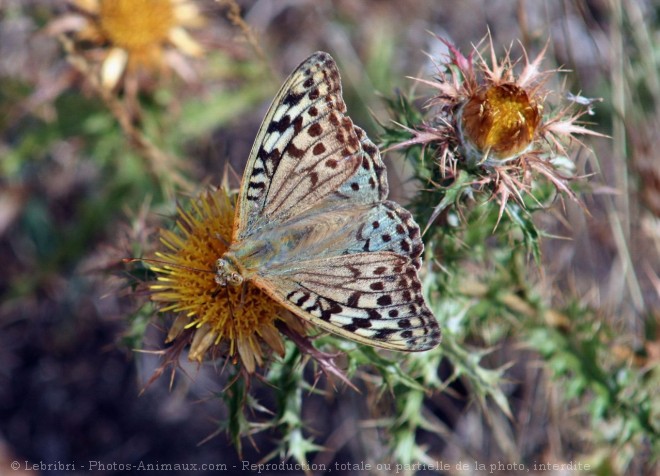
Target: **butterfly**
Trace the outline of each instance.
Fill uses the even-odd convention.
[[[315,52],[293,71],[275,97],[258,132],[247,163],[238,195],[231,244],[216,264],[215,279],[220,286],[235,286],[250,282],[297,316],[329,332],[363,344],[399,351],[424,351],[439,345],[441,334],[437,321],[425,302],[418,273],[423,247],[420,231],[411,214],[397,203],[387,200],[388,186],[385,167],[377,148],[346,114],[337,64],[328,53]]]

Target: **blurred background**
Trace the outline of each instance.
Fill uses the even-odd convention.
[[[175,200],[221,182],[226,170],[230,185],[237,186],[253,140],[268,105],[285,76],[314,50],[331,52],[342,74],[345,100],[351,117],[378,143],[379,125],[390,121],[383,97],[414,88],[409,76],[430,78],[436,70],[426,53],[437,57],[447,51],[433,35],[444,37],[466,53],[489,33],[498,54],[520,42],[533,58],[548,44],[544,68],[569,70],[561,79],[573,93],[604,99],[585,120],[608,138],[583,139],[590,150],[580,152],[590,184],[583,206],[563,202],[536,217],[546,234],[540,266],[530,262],[530,275],[552,307],[579,301],[609,332],[591,361],[544,360],[534,348],[513,336],[499,342],[487,363],[493,368],[510,363],[504,379],[513,418],[481,410],[459,378],[447,392],[434,394],[428,404],[444,430],[416,432],[418,443],[436,460],[451,464],[444,474],[486,474],[491,468],[456,469],[456,462],[590,462],[599,474],[657,474],[652,452],[658,435],[657,368],[660,357],[660,164],[656,151],[660,150],[660,5],[652,0],[516,1],[279,0],[174,2],[198,7],[180,10],[184,39],[177,33],[151,72],[116,81],[111,39],[90,28],[102,10],[96,1],[0,0],[0,283],[0,474],[20,474],[9,469],[12,461],[39,463],[224,463],[237,474],[243,460],[255,463],[275,448],[276,434],[260,434],[244,440],[240,457],[222,426],[227,410],[216,397],[228,382],[212,364],[198,366],[184,362],[172,383],[168,373],[147,386],[159,363],[158,356],[135,351],[162,348],[164,317],[135,311],[138,298],[124,285],[121,259],[140,253],[162,216],[172,216]],[[380,407],[347,388],[325,395],[304,394],[302,412],[309,434],[324,448],[311,461],[328,464],[382,461],[387,450],[371,429]],[[616,363],[599,369],[616,369],[621,388],[615,399],[598,400],[598,386],[576,391],[581,382],[557,379],[558,367],[598,364],[602,350]],[[648,406],[627,425],[617,426],[607,419],[608,411],[626,398],[626,387],[639,384]],[[399,157],[387,155],[392,196],[404,202],[414,185],[403,186],[408,172]],[[63,471],[53,466],[29,474],[127,474],[119,469]],[[100,78],[120,94],[104,94],[84,65],[108,64]],[[356,468],[332,466],[334,475],[369,474]],[[67,40],[73,40],[87,63],[77,64]],[[264,406],[275,405],[267,391],[255,390]],[[587,426],[581,418],[585,407],[596,417]],[[623,443],[610,433],[631,432]],[[146,52],[144,62],[151,66],[153,52]],[[514,474],[510,467],[493,473]],[[302,474],[299,470],[269,474]]]

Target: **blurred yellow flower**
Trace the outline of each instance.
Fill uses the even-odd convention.
[[[103,86],[108,89],[115,88],[126,72],[131,73],[142,70],[155,70],[167,65],[188,80],[191,76],[190,68],[185,66],[181,53],[195,58],[203,54],[203,47],[189,35],[185,28],[202,26],[204,20],[196,6],[188,0],[69,0],[76,12],[59,18],[50,31],[72,31],[77,41],[101,47],[103,51],[100,74]]]

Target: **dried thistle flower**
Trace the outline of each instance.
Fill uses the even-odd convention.
[[[112,89],[118,85],[124,76],[132,76],[141,71],[162,70],[165,66],[169,66],[185,79],[189,79],[192,74],[181,53],[188,56],[197,57],[202,55],[204,49],[186,32],[185,27],[199,27],[205,22],[194,3],[186,0],[69,0],[76,12],[64,15],[53,22],[48,29],[53,33],[73,32],[77,43],[90,44],[96,47],[91,56],[100,57],[100,72],[101,82],[105,88]]]
[[[539,70],[545,54],[545,48],[533,61],[529,60],[524,50],[522,59],[513,61],[509,49],[502,60],[498,60],[491,41],[488,48],[491,61],[487,61],[477,45],[467,58],[454,46],[443,39],[449,50],[446,61],[438,63],[438,75],[434,81],[413,78],[439,91],[428,103],[431,117],[415,129],[408,129],[414,137],[398,144],[393,148],[401,148],[416,144],[433,147],[436,151],[435,156],[443,176],[455,176],[459,168],[475,171],[478,177],[471,185],[488,186],[500,204],[500,219],[508,200],[512,197],[524,206],[522,195],[529,192],[534,179],[541,175],[551,182],[556,189],[577,200],[568,183],[573,177],[575,166],[569,158],[569,146],[576,141],[574,134],[600,135],[577,123],[587,110],[572,112],[575,101],[559,108],[551,107],[547,98],[554,93],[544,87],[548,80],[560,70]],[[524,58],[524,64],[517,74],[517,66]]]
[[[269,349],[280,355],[284,355],[284,345],[275,324],[277,320],[284,321],[289,331],[301,334],[305,332],[301,323],[259,289],[248,283],[242,287],[219,287],[214,278],[214,267],[217,260],[227,249],[231,238],[234,208],[228,193],[223,187],[214,192],[206,192],[196,201],[192,201],[189,212],[179,207],[176,231],[167,230],[161,231],[161,241],[168,251],[156,253],[159,264],[149,264],[157,276],[157,281],[149,286],[152,300],[162,305],[160,311],[179,313],[168,333],[167,342],[191,338],[189,330],[194,329],[188,358],[201,362],[208,353],[216,357],[221,355],[240,362],[249,374],[254,372],[256,367],[264,364],[264,357]]]

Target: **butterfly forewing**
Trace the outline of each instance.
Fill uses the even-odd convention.
[[[292,215],[300,213],[335,191],[356,171],[362,158],[359,140],[350,119],[344,116],[346,108],[341,95],[340,77],[334,60],[326,53],[319,52],[312,55],[291,74],[278,93],[269,110],[256,137],[244,174],[239,196],[237,217],[234,224],[234,241],[245,237],[265,223],[275,220],[284,221]]]
[[[377,148],[344,113],[346,109],[341,94],[340,77],[334,60],[326,53],[319,52],[312,55],[296,69],[286,81],[273,102],[255,140],[241,186],[231,248],[251,281],[292,312],[326,330],[365,344],[396,350],[421,351],[435,347],[440,341],[440,332],[436,319],[425,303],[418,274],[423,248],[419,228],[409,212],[394,202],[387,201],[388,187],[384,165]]]

